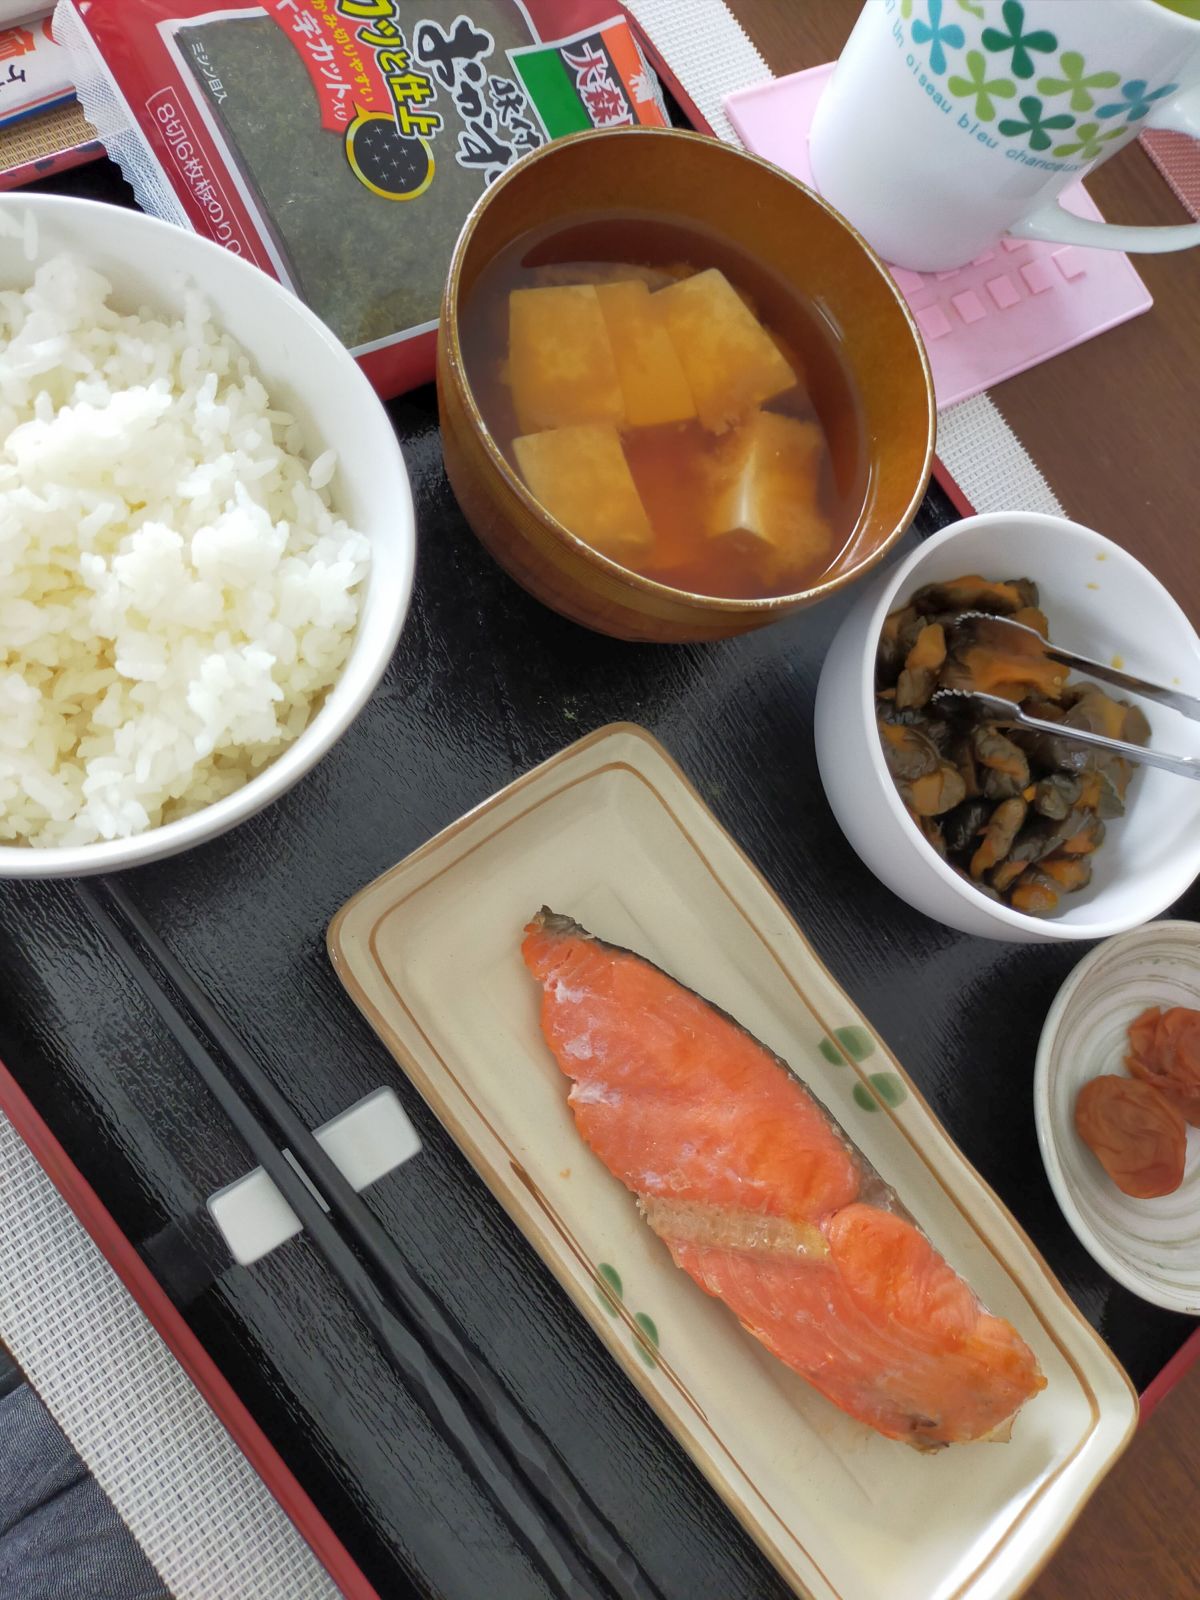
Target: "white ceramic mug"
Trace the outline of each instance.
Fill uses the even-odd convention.
[[[1165,251],[1200,244],[1200,223],[1154,227],[1115,225],[1076,217],[1055,201],[1060,190],[1131,142],[1146,127],[1172,128],[1200,138],[1200,0],[867,0],[817,109],[810,135],[810,161],[816,185],[888,261],[917,270],[942,270],[964,265],[1005,234],[1135,251]]]

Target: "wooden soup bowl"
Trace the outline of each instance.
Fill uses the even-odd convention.
[[[627,128],[587,132],[554,141],[517,163],[488,190],[466,220],[453,254],[442,304],[437,353],[437,381],[445,463],[452,487],[473,531],[505,570],[544,604],[591,629],[622,639],[665,642],[700,641],[730,636],[765,625],[844,588],[873,568],[911,522],[926,488],[935,447],[936,411],[928,362],[911,314],[883,264],[859,235],[817,195],[772,165],[707,136],[674,130]],[[480,415],[464,365],[459,314],[482,270],[505,247],[531,230],[588,221],[605,213],[657,215],[736,246],[772,274],[802,292],[835,329],[861,404],[868,472],[865,500],[855,528],[831,567],[801,592],[761,599],[720,598],[677,589],[633,573],[592,549],[542,509],[505,458]]]

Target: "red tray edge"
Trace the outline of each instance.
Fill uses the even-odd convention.
[[[66,1202],[211,1409],[347,1600],[381,1600],[378,1594],[208,1353],[2,1061],[0,1061],[0,1106]]]
[[[1200,1327],[1197,1327],[1178,1350],[1164,1365],[1140,1395],[1139,1422],[1144,1423],[1171,1390],[1175,1387],[1188,1371],[1200,1362]]]
[[[91,139],[63,149],[0,169],[0,192],[13,190],[100,158],[105,152],[99,140]]]

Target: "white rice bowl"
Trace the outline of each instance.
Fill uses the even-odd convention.
[[[125,838],[196,812],[245,785],[306,728],[351,652],[370,543],[331,510],[328,487],[337,463],[332,450],[306,460],[293,417],[273,407],[244,350],[215,324],[203,295],[187,290],[178,322],[112,310],[107,280],[71,256],[57,256],[41,264],[29,289],[0,292],[0,845],[71,847]]]

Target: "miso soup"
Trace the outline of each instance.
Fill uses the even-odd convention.
[[[804,589],[832,567],[854,533],[867,491],[867,451],[859,401],[835,329],[822,310],[745,252],[706,232],[657,217],[599,215],[578,223],[529,232],[502,251],[482,272],[462,308],[460,332],[467,373],[486,426],[512,466],[544,508],[593,548],[637,573],[685,591],[732,598],[760,598]]]

